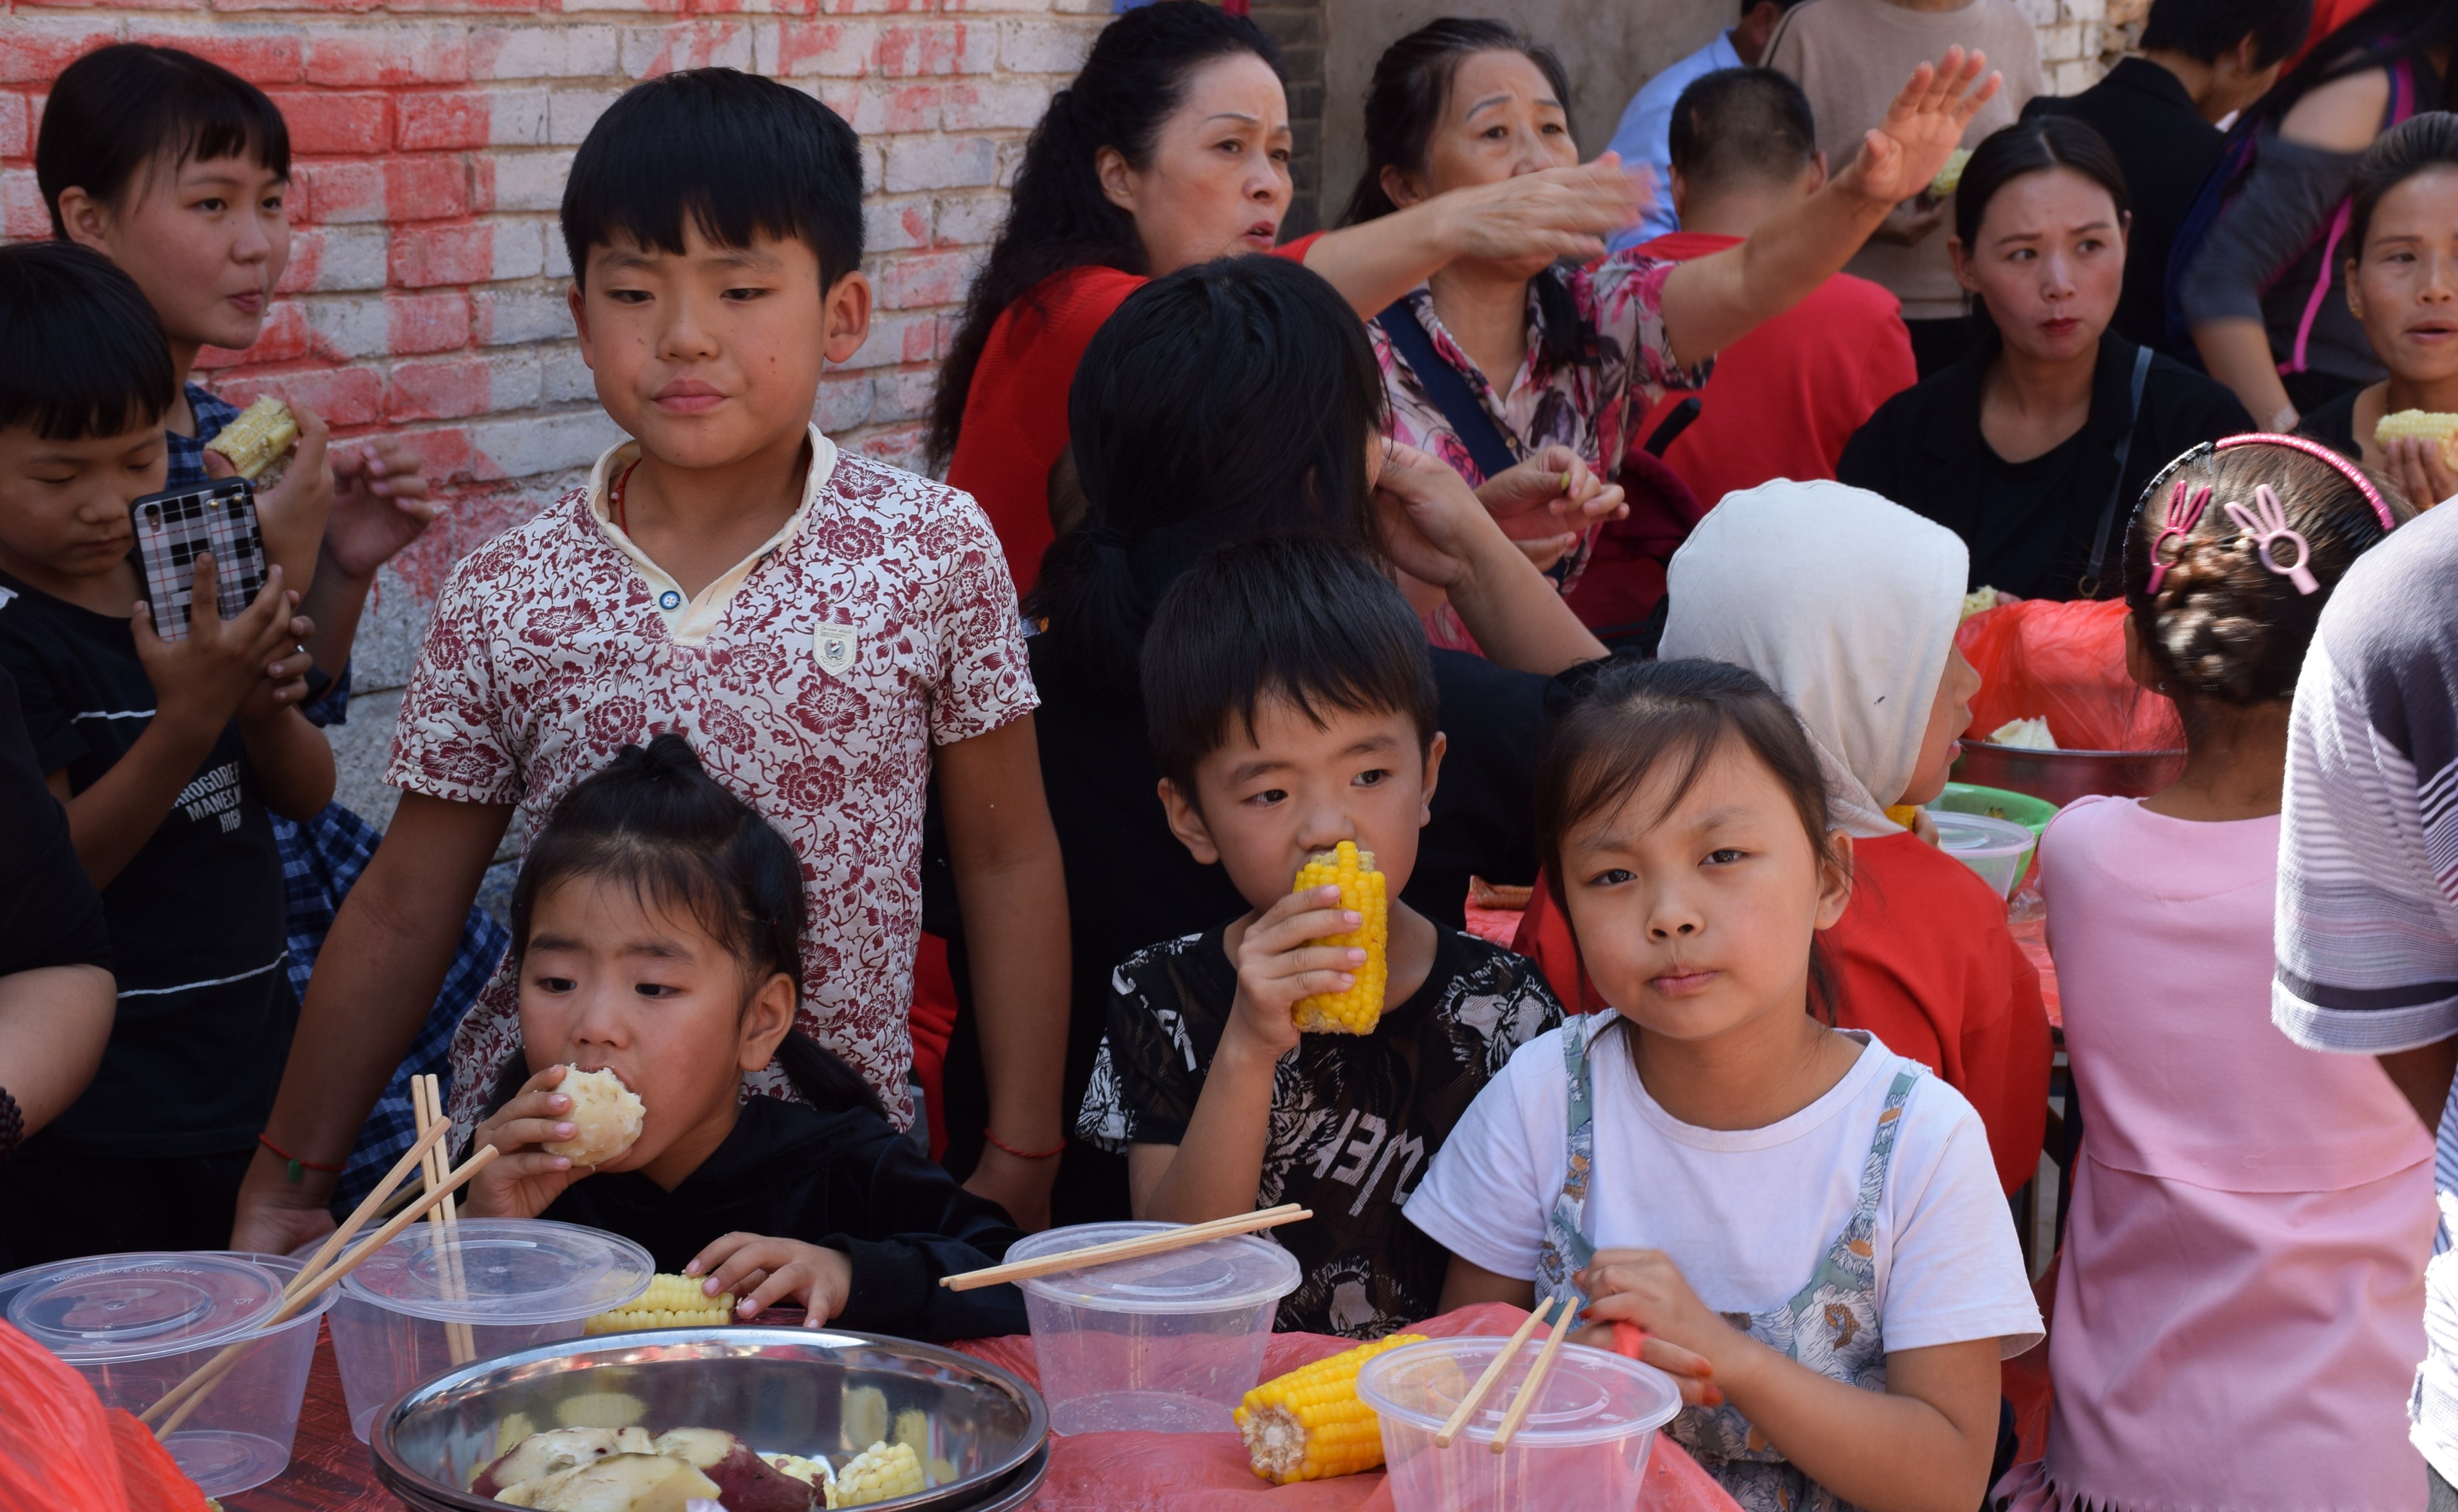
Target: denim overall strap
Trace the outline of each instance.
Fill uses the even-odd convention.
[[[1595,1249],[1586,1234],[1585,1205],[1594,1166],[1593,1081],[1588,1059],[1588,1019],[1574,1017],[1566,1021],[1561,1031],[1568,1096],[1566,1176],[1552,1206],[1538,1259],[1536,1294],[1582,1309],[1587,1301],[1572,1278],[1591,1261]]]

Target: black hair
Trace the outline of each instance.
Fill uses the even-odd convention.
[[[1716,70],[1689,83],[1675,103],[1669,129],[1669,162],[1692,188],[1749,180],[1791,181],[1814,160],[1817,152],[1814,120],[1809,100],[1797,83],[1777,70],[1760,67]]]
[[[584,279],[589,250],[622,238],[676,256],[684,252],[686,217],[707,240],[731,248],[748,247],[758,236],[801,239],[816,253],[824,288],[859,269],[864,253],[863,170],[857,134],[843,118],[813,97],[776,81],[724,67],[676,72],[631,88],[599,116],[573,156],[561,203],[561,223],[575,283]]]
[[[106,257],[67,241],[36,241],[0,247],[0,428],[29,427],[45,440],[69,441],[115,436],[157,423],[178,394],[176,370],[156,312],[133,280]]]
[[[190,162],[243,155],[285,180],[290,173],[290,143],[285,120],[271,99],[255,85],[215,63],[173,48],[128,43],[106,46],[76,59],[53,82],[45,104],[35,152],[37,181],[57,238],[68,235],[58,203],[65,189],[80,188],[98,201],[114,205],[147,168],[164,159],[176,168]]]
[[[2310,30],[2315,0],[2153,0],[2137,47],[2141,52],[2177,52],[2209,65],[2250,34],[2256,41],[2256,68],[2266,68],[2292,53]]]
[[[2060,168],[2071,169],[2108,191],[2121,226],[2130,211],[2130,197],[2122,167],[2105,138],[2091,125],[2070,114],[2041,114],[1997,130],[1984,138],[1967,162],[1953,197],[1955,233],[1968,252],[1976,256],[1979,232],[1989,204],[1997,193],[2017,178]]]
[[[1137,661],[1153,609],[1174,581],[1214,545],[1301,528],[1330,534],[1370,553],[1380,550],[1366,462],[1387,411],[1385,388],[1363,325],[1334,288],[1295,260],[1267,257],[1230,257],[1178,271],[1135,290],[1095,334],[1075,372],[1068,407],[1073,455],[1085,508],[1084,524],[1052,544],[1026,610],[1048,624],[1050,673],[1084,694],[1132,699],[1138,681]]]
[[[1286,701],[1322,728],[1328,709],[1362,715],[1404,714],[1415,723],[1421,753],[1435,735],[1440,703],[1422,623],[1388,576],[1355,545],[1321,535],[1299,533],[1256,538],[1218,547],[1177,580],[1155,610],[1143,657],[1142,688],[1147,728],[1161,773],[1192,801],[1197,765],[1229,740],[1234,723],[1252,737],[1258,707],[1270,697]]]
[[[1447,17],[1432,21],[1392,43],[1378,59],[1364,106],[1364,164],[1344,215],[1344,224],[1355,225],[1397,211],[1381,181],[1385,166],[1422,175],[1461,64],[1478,52],[1510,52],[1523,55],[1538,70],[1567,112],[1572,95],[1567,72],[1558,54],[1510,25],[1494,20]],[[1531,281],[1543,313],[1542,328],[1546,356],[1556,364],[1580,362],[1590,356],[1591,328],[1577,311],[1567,287],[1558,279],[1541,275]]]
[[[1638,793],[1656,771],[1668,767],[1678,774],[1661,812],[1677,807],[1719,754],[1735,744],[1760,761],[1774,777],[1798,813],[1817,862],[1850,878],[1850,856],[1836,846],[1830,796],[1815,747],[1796,713],[1765,680],[1745,668],[1699,658],[1655,662],[1615,661],[1599,673],[1544,738],[1534,776],[1534,812],[1540,861],[1554,902],[1570,917],[1563,857],[1568,837],[1578,826],[1613,812]],[[1841,1002],[1837,983],[1815,936],[1809,950],[1810,1009],[1833,1024]]]
[[[2192,736],[2203,700],[2241,707],[2292,696],[2323,606],[2356,558],[2385,538],[2390,529],[2341,466],[2276,442],[2244,445],[2204,444],[2185,453],[2151,482],[2133,518],[2124,548],[2126,598],[2140,638]],[[2260,486],[2277,495],[2288,525],[2309,544],[2309,556],[2299,562],[2292,544],[2274,543],[2274,560],[2307,569],[2320,587],[2309,595],[2263,564],[2251,533],[2224,507],[2232,501],[2252,508]],[[2187,508],[2200,489],[2209,490],[2198,516],[2183,538],[2161,539],[2178,490]],[[2365,472],[2399,524],[2413,511],[2394,484]],[[2156,595],[2149,590],[2155,561],[2165,567]]]
[[[2398,185],[2424,173],[2438,169],[2458,169],[2458,115],[2446,111],[2418,114],[2379,135],[2359,160],[2351,182],[2350,216],[2347,243],[2351,260],[2362,260],[2371,222],[2382,199]]]
[[[628,885],[642,901],[684,911],[736,956],[749,984],[782,973],[802,985],[801,942],[807,915],[801,862],[786,840],[747,803],[711,777],[680,734],[655,735],[646,747],[626,744],[607,765],[578,783],[558,801],[526,855],[510,899],[511,953],[516,963],[527,949],[538,899],[551,887],[578,877]],[[779,1046],[777,1061],[803,1100],[824,1110],[881,1108],[873,1088],[841,1060],[795,1029]],[[490,1109],[509,1100],[531,1073],[516,1054],[499,1075]]]
[[[1121,14],[1101,31],[1076,78],[1053,97],[1029,139],[1009,197],[1008,216],[973,285],[937,382],[926,454],[942,464],[953,454],[972,380],[994,324],[1007,308],[1055,274],[1080,266],[1101,266],[1139,275],[1151,271],[1133,216],[1108,200],[1096,175],[1095,155],[1103,146],[1115,149],[1135,169],[1147,167],[1160,127],[1182,104],[1192,74],[1217,59],[1252,54],[1284,78],[1279,48],[1252,20],[1200,0],[1157,0]]]

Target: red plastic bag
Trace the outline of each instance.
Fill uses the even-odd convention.
[[[2028,599],[1972,615],[1957,630],[1957,644],[1984,679],[1966,738],[1981,740],[2015,719],[2045,718],[2059,749],[2110,751],[2173,750],[2183,746],[2181,725],[2172,700],[2137,686],[2126,673],[2123,632],[2127,606],[2120,600],[2059,602]]]
[[[0,1507],[19,1512],[206,1512],[207,1501],[148,1430],[124,1410],[105,1410],[91,1385],[80,1375],[13,1327],[0,1321]]]

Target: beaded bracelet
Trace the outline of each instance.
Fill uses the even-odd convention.
[[[311,1161],[290,1154],[260,1132],[257,1137],[260,1144],[286,1162],[285,1178],[289,1184],[299,1184],[303,1180],[303,1170],[313,1170],[323,1173],[339,1174],[344,1170],[344,1166]]]

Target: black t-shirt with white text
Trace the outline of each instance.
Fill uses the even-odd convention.
[[[1435,1313],[1449,1256],[1443,1247],[1403,1220],[1400,1209],[1469,1104],[1521,1045],[1562,1023],[1563,1012],[1534,963],[1468,933],[1437,928],[1436,961],[1424,984],[1404,1003],[1387,1006],[1371,1035],[1310,1033],[1278,1064],[1258,1207],[1298,1201],[1316,1215],[1270,1234],[1300,1260],[1304,1278],[1279,1309],[1276,1329],[1376,1338]],[[1235,1000],[1236,972],[1224,949],[1224,926],[1140,950],[1114,972],[1107,1028],[1077,1124],[1078,1136],[1114,1150],[1135,1143],[1179,1145],[1183,1139]]]
[[[295,1025],[297,1007],[286,984],[283,872],[266,812],[235,723],[224,729],[153,836],[101,893],[119,993],[115,1024],[101,1067],[84,1094],[39,1136],[81,1154],[128,1158],[212,1153],[247,1148],[262,1129]],[[127,620],[93,613],[0,574],[0,663],[16,680],[26,731],[44,773],[65,770],[72,795],[87,791],[120,759],[148,727],[156,701]]]

